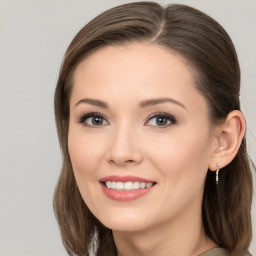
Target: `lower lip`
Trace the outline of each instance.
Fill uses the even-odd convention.
[[[114,200],[119,201],[131,201],[143,196],[147,194],[151,191],[154,186],[148,187],[150,188],[131,190],[120,190],[110,189],[105,186],[102,184],[101,184],[104,194],[108,197]]]

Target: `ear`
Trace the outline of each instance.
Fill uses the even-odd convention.
[[[214,133],[217,140],[217,143],[215,147],[209,165],[209,169],[214,172],[217,168],[218,170],[217,165],[219,165],[219,168],[222,168],[229,164],[235,157],[238,151],[245,133],[246,125],[244,117],[242,113],[238,110],[234,110],[229,113],[226,118],[225,122],[221,125],[217,127]]]

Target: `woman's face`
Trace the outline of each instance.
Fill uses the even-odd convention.
[[[125,231],[138,231],[162,225],[168,225],[179,219],[194,221],[196,217],[201,216],[201,205],[205,178],[216,143],[209,121],[206,100],[196,91],[192,71],[182,57],[159,46],[143,43],[135,43],[122,46],[107,46],[95,52],[85,59],[77,68],[74,75],[74,84],[70,101],[70,119],[68,141],[69,152],[76,180],[83,199],[93,214],[106,226],[114,230]]]

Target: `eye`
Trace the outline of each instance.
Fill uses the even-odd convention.
[[[165,113],[158,113],[151,117],[150,118],[146,123],[146,125],[151,126],[156,126],[161,127],[163,128],[171,125],[176,124],[177,121],[176,118],[169,114]]]
[[[109,123],[103,115],[99,113],[89,113],[85,115],[84,115],[80,118],[79,123],[81,123],[85,125],[86,126],[92,127],[95,126],[101,126],[108,125]]]

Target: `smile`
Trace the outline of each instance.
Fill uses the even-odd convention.
[[[104,194],[109,198],[113,200],[120,201],[129,201],[134,200],[149,193],[153,188],[156,183],[156,182],[133,176],[107,176],[109,177],[102,178],[100,181]]]
[[[135,190],[148,188],[154,185],[152,184],[154,183],[138,182],[139,181],[134,182],[130,181],[126,182],[122,182],[109,181],[105,182],[105,186],[110,189],[119,190]]]

